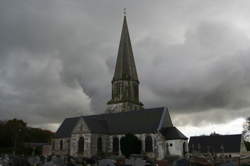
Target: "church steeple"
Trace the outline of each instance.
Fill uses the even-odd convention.
[[[114,74],[113,81],[124,80],[129,80],[138,81],[138,78],[135,63],[132,48],[129,33],[127,24],[126,15],[124,15],[123,25],[122,30],[119,47],[117,59],[116,64],[115,72]]]
[[[135,62],[132,49],[129,33],[126,16],[124,12],[124,14],[123,25],[121,35],[118,53],[115,70],[112,82],[112,98],[108,103],[107,113],[108,112],[120,112],[134,110],[142,109],[143,105],[139,100],[139,82],[137,74]]]

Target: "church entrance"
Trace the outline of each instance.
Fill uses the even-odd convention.
[[[102,154],[103,150],[102,143],[102,139],[100,136],[97,141],[97,154]]]

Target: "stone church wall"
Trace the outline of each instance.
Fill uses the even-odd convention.
[[[71,156],[90,157],[105,154],[113,154],[113,138],[117,136],[120,142],[121,138],[126,134],[116,135],[94,134],[90,132],[86,124],[82,118],[77,123],[72,132],[71,138],[66,138],[54,139],[52,145],[54,145],[53,152],[55,154],[61,155],[65,155],[70,154]],[[142,154],[146,155],[151,158],[163,159],[167,154],[183,156],[183,143],[187,141],[183,140],[174,140],[166,141],[163,136],[159,133],[149,133],[147,134],[135,134],[136,137],[141,140],[142,144]],[[152,140],[152,152],[146,152],[145,141],[147,136],[151,136]],[[79,153],[79,141],[81,137],[84,139],[84,151]],[[98,139],[101,138],[102,142],[102,150],[98,152]],[[119,143],[119,145],[119,155],[122,155]],[[168,147],[165,145],[168,144]],[[186,145],[187,147],[187,142]]]
[[[52,146],[52,148],[54,144],[54,148],[52,149],[52,153],[54,154],[61,155],[65,155],[69,154],[72,156],[90,157],[98,155],[100,155],[97,150],[98,148],[97,146],[98,138],[102,138],[102,153],[100,154],[112,154],[113,152],[113,137],[117,137],[119,140],[119,142],[124,135],[105,135],[101,134],[83,133],[75,133],[69,138],[57,139],[53,139]],[[188,145],[186,140],[170,140],[166,141],[162,135],[157,133],[158,134],[154,134],[150,133],[152,134],[136,134],[135,136],[142,141],[142,154],[146,155],[151,158],[163,159],[166,155],[174,155],[183,156],[183,145],[185,141],[185,144],[186,152],[188,151],[187,149],[187,145]],[[145,140],[147,136],[151,136],[152,140],[152,152],[146,152],[145,149]],[[78,142],[81,136],[82,137],[84,138],[84,152],[80,154],[78,152]],[[122,155],[121,150],[119,144],[119,155]],[[63,142],[63,146],[61,148],[61,141]],[[69,146],[70,144],[70,148],[69,150]]]
[[[110,145],[109,147],[110,143],[109,137],[108,135],[98,134],[92,134],[91,139],[91,148],[90,146],[91,155],[94,156],[98,155],[98,145],[97,147],[98,138],[101,138],[102,140],[102,152],[100,153],[105,153],[109,151]]]
[[[82,134],[72,134],[71,141],[70,140],[71,144],[70,155],[74,156],[91,157],[91,144],[92,134],[90,133],[84,133]],[[84,138],[84,152],[81,154],[78,153],[78,142],[81,136],[82,137]]]
[[[70,142],[70,155],[74,156],[91,157],[91,143],[92,135],[89,130],[88,126],[86,124],[83,119],[80,119],[77,123],[72,132],[72,134]],[[79,139],[82,137],[84,140],[84,149],[82,153],[79,153],[79,148],[78,150],[79,143]]]
[[[53,139],[52,142],[52,154],[61,155],[65,155],[69,154],[69,148],[70,138],[59,138],[57,139]]]
[[[188,152],[188,144],[187,140],[169,140],[165,142],[165,148],[168,148],[170,154],[173,155],[183,156],[184,152],[184,149],[183,149],[185,146],[185,152]]]

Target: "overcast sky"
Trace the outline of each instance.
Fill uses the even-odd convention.
[[[15,118],[23,119],[30,125],[55,130],[64,118],[73,116],[103,113],[106,107],[106,102],[111,98],[111,84],[118,48],[123,18],[123,8],[127,8],[128,25],[140,82],[140,98],[146,107],[152,107],[167,106],[174,122],[186,135],[193,135],[206,134],[214,131],[222,133],[241,133],[243,120],[250,114],[250,0],[184,0],[180,1],[168,0],[160,1],[108,0],[102,1],[92,0],[0,0],[0,119],[4,120]]]

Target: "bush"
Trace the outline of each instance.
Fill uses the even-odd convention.
[[[126,156],[127,157],[128,157],[132,154],[140,154],[141,152],[141,146],[142,148],[141,142],[137,137],[132,134],[126,134],[125,136],[121,138],[120,144],[121,146],[121,150],[122,154]]]

